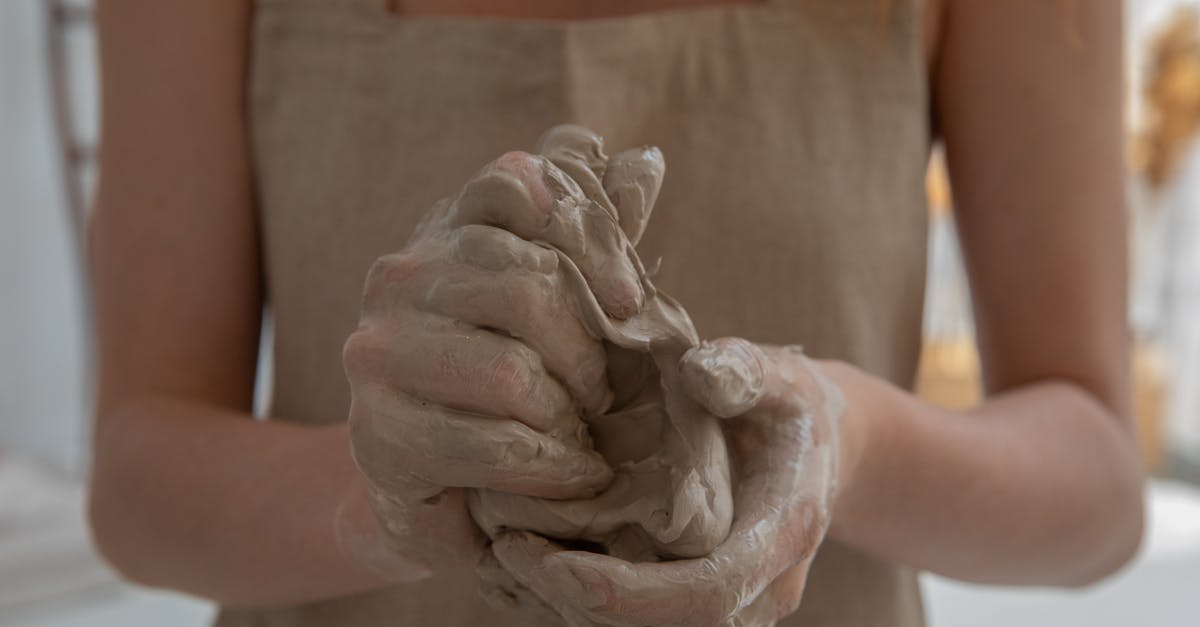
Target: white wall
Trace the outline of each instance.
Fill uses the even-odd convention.
[[[42,3],[38,0],[3,0],[0,4],[0,450],[32,452],[77,469],[82,463],[87,440],[83,360],[84,333],[74,253],[58,178],[59,172],[53,140],[43,49]],[[95,110],[88,110],[82,118],[92,120]],[[90,82],[82,79],[79,86],[86,89]]]

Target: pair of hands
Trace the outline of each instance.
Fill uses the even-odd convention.
[[[583,417],[604,413],[610,401],[604,347],[582,323],[557,269],[559,257],[540,242],[565,253],[578,267],[607,316],[622,321],[637,312],[645,299],[636,270],[620,245],[622,230],[636,241],[656,194],[633,168],[610,167],[601,189],[619,207],[620,219],[576,212],[560,199],[573,187],[570,175],[542,157],[509,152],[472,179],[454,201],[435,207],[404,250],[380,259],[369,272],[360,327],[346,343],[344,358],[353,393],[350,423],[354,452],[389,551],[430,571],[457,563],[499,563],[520,589],[507,591],[548,607],[569,624],[768,625],[796,608],[807,567],[828,525],[837,465],[840,394],[798,350],[757,346],[740,339],[722,339],[686,352],[679,364],[682,385],[696,401],[723,419],[733,465],[734,521],[729,537],[705,558],[634,564],[601,554],[566,550],[533,533],[514,531],[499,535],[490,546],[467,512],[465,489],[483,488],[548,499],[589,498],[605,488],[613,471],[591,447]]]
[[[674,561],[631,563],[599,553],[564,550],[552,541],[528,532],[512,531],[495,538],[491,548],[495,559],[520,585],[520,589],[504,591],[515,598],[523,596],[546,604],[568,625],[704,625],[769,626],[794,611],[800,602],[809,566],[829,524],[838,463],[837,420],[844,408],[841,394],[796,347],[761,347],[737,338],[724,338],[698,346],[685,354],[680,363],[681,381],[689,394],[725,422],[725,432],[733,464],[734,521],[728,537],[707,557]],[[727,385],[730,378],[756,382],[754,395],[722,393],[747,387]]]

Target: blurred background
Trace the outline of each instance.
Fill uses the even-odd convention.
[[[94,39],[87,0],[5,0],[0,3],[0,627],[208,625],[214,609],[202,600],[124,585],[94,556],[83,520],[83,487],[87,470],[91,379],[87,303],[82,275],[82,225],[93,180],[97,105]],[[1123,574],[1085,591],[982,588],[926,577],[925,594],[932,626],[1119,626],[1194,627],[1200,619],[1200,357],[1200,0],[1127,0],[1129,179],[1133,287],[1130,300],[1139,435],[1146,464],[1153,478],[1147,495],[1149,518],[1142,554]],[[967,406],[978,400],[978,362],[973,343],[970,307],[953,229],[953,196],[936,152],[928,176],[931,222],[926,338],[918,391],[927,398],[951,406]]]

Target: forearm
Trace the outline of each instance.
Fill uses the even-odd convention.
[[[1064,382],[1044,382],[1021,387],[993,397],[973,411],[959,412],[938,408],[849,366],[825,363],[825,372],[842,387],[850,403],[842,425],[849,447],[843,469],[844,481],[836,507],[830,536],[885,558],[960,579],[988,583],[1082,585],[1112,572],[1130,557],[1139,543],[1142,521],[1142,472],[1132,437],[1120,420],[1078,386]]]
[[[360,560],[344,526],[354,526],[359,546],[372,540],[372,522],[349,451],[345,426],[311,428],[272,422],[256,422],[244,414],[182,401],[148,400],[118,408],[98,421],[90,509],[94,536],[101,551],[124,576],[143,584],[181,590],[231,605],[258,605],[308,601],[379,587],[385,580]]]

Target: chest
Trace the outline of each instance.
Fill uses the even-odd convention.
[[[397,17],[482,17],[515,20],[550,20],[563,21],[600,19],[666,11],[692,9],[717,5],[741,5],[765,3],[770,0],[613,0],[601,3],[584,0],[509,0],[498,2],[483,0],[387,0],[388,11]],[[932,75],[935,53],[942,34],[942,16],[945,0],[899,0],[903,2],[913,2],[920,17],[922,50],[928,75]],[[882,19],[888,17],[896,0],[877,0],[877,10]]]

